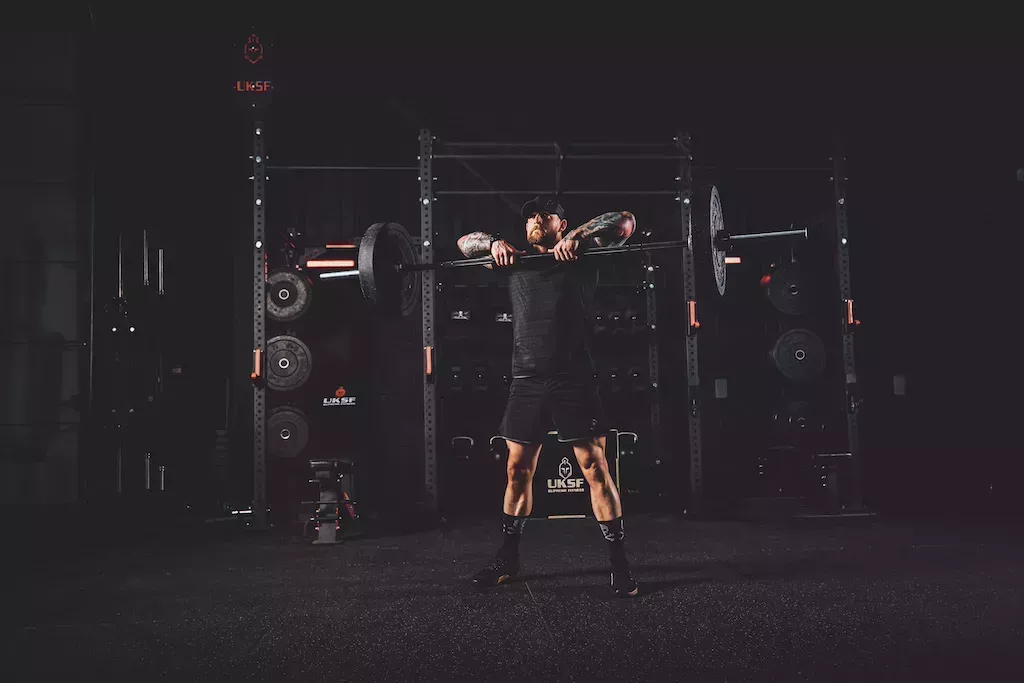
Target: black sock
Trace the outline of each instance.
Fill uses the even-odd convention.
[[[624,535],[623,518],[620,516],[610,521],[604,522],[598,522],[604,537],[608,542],[610,558],[613,565],[622,565],[626,563],[624,547]]]
[[[514,516],[502,513],[502,528],[503,544],[499,552],[502,557],[516,557],[518,554],[519,543],[524,526],[528,516]]]

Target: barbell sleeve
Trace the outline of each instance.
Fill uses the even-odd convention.
[[[359,277],[359,270],[342,270],[344,271],[324,272],[319,274],[319,279],[330,279],[348,277]]]
[[[747,233],[743,234],[729,235],[724,239],[727,241],[735,241],[759,239],[765,239],[797,236],[801,236],[807,239],[808,233],[806,228],[798,229],[769,232]]]

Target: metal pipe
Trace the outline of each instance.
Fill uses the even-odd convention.
[[[118,250],[118,299],[123,301],[124,295],[123,266],[123,233],[119,233]]]
[[[149,287],[150,283],[149,252],[148,249],[148,239],[147,230],[143,229],[143,283],[145,287]]]
[[[144,463],[145,487],[147,491],[151,490],[151,454],[146,452]]]
[[[0,264],[6,265],[10,264],[25,265],[35,265],[39,266],[46,265],[76,265],[81,262],[76,259],[0,259]]]
[[[670,142],[638,142],[634,143],[624,142],[573,142],[568,145],[571,148],[659,148],[674,147],[677,143],[669,141]]]
[[[659,242],[630,244],[606,247],[599,247],[583,251],[581,256],[588,256],[636,252],[647,252],[655,250],[680,248],[689,244],[687,240],[676,240]],[[395,266],[397,270],[410,272],[432,270],[439,268],[465,267],[490,264],[495,261],[491,256],[447,261],[437,263],[403,264]],[[751,233],[727,236],[724,241],[761,239],[794,236],[808,237],[805,229],[772,232]],[[526,260],[544,258],[553,258],[553,252],[517,255],[517,260]]]
[[[584,256],[612,254],[631,252],[643,252],[661,249],[679,248],[686,245],[686,241],[678,240],[677,241],[657,242],[642,244],[624,245],[609,247],[601,247],[583,252]],[[434,264],[429,263],[417,264],[404,264],[398,267],[401,271],[414,271],[431,270],[439,268],[463,267],[492,264],[493,260],[490,256],[484,257],[446,261]],[[516,260],[526,260],[546,258],[553,258],[552,252],[518,255]]]
[[[359,270],[346,270],[344,271],[339,271],[320,273],[319,275],[320,279],[330,279],[348,277],[359,276]]]
[[[161,296],[165,293],[164,288],[164,249],[161,247],[158,251],[158,292]]]
[[[833,169],[826,167],[739,167],[731,169],[726,168],[722,170],[729,170],[741,172],[819,172],[830,171]]]
[[[273,165],[265,167],[269,170],[278,171],[369,171],[373,170],[384,171],[416,171],[419,169],[414,166],[381,166],[359,165]]]
[[[89,342],[77,340],[67,340],[43,338],[42,339],[30,338],[20,338],[18,339],[0,339],[0,345],[14,345],[21,344],[45,346],[48,345],[58,345],[67,348],[83,347],[90,346]]]
[[[441,159],[464,160],[535,160],[556,161],[559,157],[558,153],[553,152],[548,154],[448,154],[444,153],[440,154],[434,154],[432,158],[436,160]]]
[[[561,190],[561,196],[593,196],[616,195],[650,195],[659,196],[678,195],[678,191],[674,190],[624,190],[609,189],[605,190]],[[504,194],[515,195],[538,195],[551,194],[550,190],[441,190],[434,193],[438,196],[464,196]]]
[[[502,192],[498,190],[485,178],[478,172],[467,162],[463,160],[458,160],[458,165],[464,168],[481,182],[487,189],[484,193],[493,193],[500,198],[514,215],[519,216],[521,208],[517,203],[512,201]]]
[[[807,228],[798,229],[769,232],[749,233],[732,235],[728,235],[727,241],[735,241],[757,239],[773,238],[795,236],[807,237]]]
[[[495,160],[556,160],[560,159],[569,160],[679,160],[683,155],[673,154],[569,154],[562,155],[555,153],[549,154],[433,154],[433,159]]]
[[[541,147],[553,147],[557,144],[553,142],[525,142],[505,141],[501,142],[491,141],[441,141],[440,145],[454,147],[477,148],[495,147],[496,148],[518,148]]]
[[[707,171],[740,172],[819,172],[832,171],[832,169],[827,167],[731,167],[714,164],[691,164],[689,168],[698,170]]]
[[[479,141],[441,141],[441,146],[468,148],[515,148],[548,147],[559,146],[554,142]],[[675,142],[601,142],[585,141],[583,142],[569,142],[564,144],[568,148],[585,148],[598,149],[602,148],[641,149],[649,149],[666,148],[675,146]]]

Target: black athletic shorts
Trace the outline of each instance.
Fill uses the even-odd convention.
[[[604,412],[593,376],[587,375],[515,378],[511,384],[509,398],[498,435],[510,441],[521,443],[542,443],[553,426],[557,432],[559,442],[568,442],[584,440],[607,434]]]

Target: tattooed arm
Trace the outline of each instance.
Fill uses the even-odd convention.
[[[490,255],[490,249],[492,240],[496,239],[491,235],[483,232],[471,232],[459,238],[457,242],[457,246],[466,257],[471,258]]]
[[[456,242],[460,250],[467,257],[491,256],[493,263],[485,265],[486,268],[500,267],[513,265],[517,262],[516,255],[521,253],[513,245],[497,236],[482,232],[473,232],[463,236]]]
[[[627,211],[605,213],[566,233],[562,239],[575,239],[584,242],[591,241],[598,247],[617,246],[625,243],[635,231],[636,225],[635,215]]]

